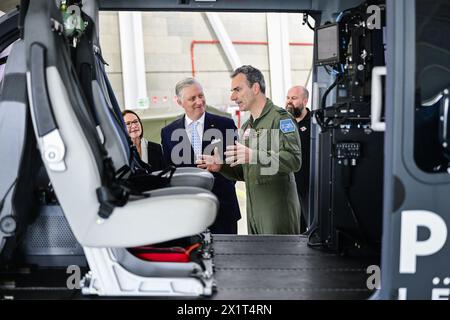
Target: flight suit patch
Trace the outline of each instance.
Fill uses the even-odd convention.
[[[295,132],[295,126],[292,120],[290,119],[280,120],[280,130],[284,133],[286,134],[287,133]]]

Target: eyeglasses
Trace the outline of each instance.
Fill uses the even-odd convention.
[[[139,124],[139,120],[138,119],[134,119],[136,120],[130,121],[125,122],[125,123],[127,127],[132,127],[130,126]]]

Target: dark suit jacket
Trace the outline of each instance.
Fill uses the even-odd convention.
[[[165,160],[163,156],[162,148],[160,144],[148,141],[147,150],[148,148],[148,164],[150,164],[152,169],[152,171],[158,171],[162,170],[166,167]]]
[[[241,217],[235,189],[235,182],[228,180],[220,174],[214,173],[215,180],[212,191],[218,198],[220,206],[216,220],[210,228],[213,233],[222,233],[226,234],[237,233],[237,222]],[[162,129],[161,134],[163,152],[166,163],[178,167],[196,167],[195,162],[194,153],[185,129],[185,117],[183,116]],[[202,150],[204,154],[206,153],[210,154],[213,148],[210,142],[220,138],[221,142],[217,145],[222,156],[226,147],[225,142],[230,145],[234,143],[235,135],[233,138],[232,131],[237,130],[232,119],[212,114],[206,112],[205,117]],[[227,128],[229,137],[227,140]],[[174,157],[171,156],[174,150]]]

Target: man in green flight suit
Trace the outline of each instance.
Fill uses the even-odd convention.
[[[204,155],[197,161],[198,167],[214,172],[218,172],[230,179],[245,181],[247,197],[247,217],[249,234],[299,234],[299,217],[300,207],[294,173],[301,168],[301,144],[297,127],[291,115],[285,110],[276,106],[265,96],[265,82],[262,73],[257,69],[251,66],[242,66],[234,71],[232,75],[231,92],[231,100],[238,104],[240,111],[250,111],[251,115],[249,120],[242,126],[239,142],[227,147],[225,165],[221,160],[216,149],[213,156]]]

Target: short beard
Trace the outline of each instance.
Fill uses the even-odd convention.
[[[295,118],[297,118],[301,117],[304,107],[296,108],[291,105],[288,105],[286,108],[289,113]]]

